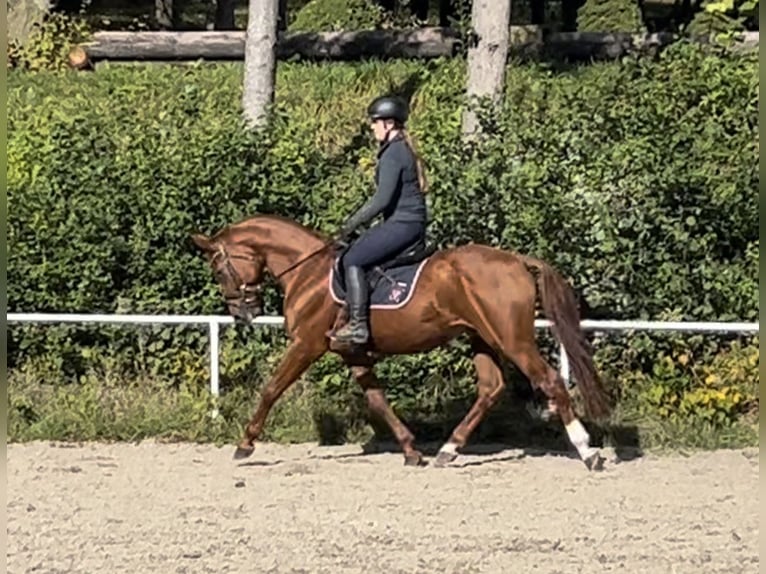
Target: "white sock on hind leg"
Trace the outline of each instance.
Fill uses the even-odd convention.
[[[441,447],[439,452],[451,455],[457,455],[457,451],[458,445],[452,442],[447,442]]]
[[[589,435],[579,420],[580,419],[575,418],[569,423],[565,427],[570,440],[577,450],[583,461],[598,451],[598,449],[590,446],[589,443],[590,438]]]

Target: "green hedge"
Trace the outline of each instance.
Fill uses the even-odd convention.
[[[301,8],[289,22],[289,31],[328,31],[363,30],[379,28],[385,18],[385,14],[382,8],[371,0],[311,0]]]
[[[577,31],[582,32],[620,32],[641,33],[646,31],[639,2],[635,0],[586,0],[578,10],[577,15]]]
[[[500,116],[483,118],[493,137],[478,145],[463,144],[459,136],[464,64],[458,60],[428,63],[279,64],[276,120],[268,135],[256,138],[243,130],[239,113],[242,73],[240,65],[185,67],[106,67],[93,74],[9,74],[9,311],[217,313],[224,307],[208,270],[187,239],[192,230],[212,232],[228,222],[258,212],[281,213],[328,232],[334,230],[371,189],[374,154],[363,112],[370,98],[384,91],[414,85],[412,128],[429,168],[432,237],[442,246],[477,240],[546,258],[569,276],[589,305],[587,316],[620,319],[757,320],[758,215],[757,59],[714,55],[694,46],[677,45],[654,61],[633,59],[562,70],[540,65],[509,65],[506,103]],[[39,382],[89,380],[110,371],[126,379],[140,375],[198,387],[205,383],[207,338],[203,329],[58,326],[15,326],[10,332],[9,361],[16,374]],[[596,337],[599,367],[628,410],[622,416],[639,413],[653,400],[675,407],[699,386],[694,369],[727,351],[722,338],[636,334]],[[386,361],[381,370],[391,381],[389,396],[404,415],[435,421],[446,411],[458,413],[472,396],[473,373],[462,342],[426,357],[403,357]],[[225,329],[223,347],[224,393],[263,382],[284,343],[284,335],[253,329]],[[317,401],[354,419],[359,396],[337,361],[329,357],[309,373]],[[714,428],[730,424],[752,410],[755,394],[752,378],[747,373],[726,382],[730,389],[709,399],[723,417],[706,418],[701,407],[683,416]],[[20,394],[11,409],[17,436],[27,436],[49,416]],[[693,357],[672,377],[639,377],[681,353]],[[280,313],[280,293],[270,290],[267,310]]]

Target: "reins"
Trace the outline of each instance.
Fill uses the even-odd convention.
[[[327,242],[321,247],[308,255],[289,266],[284,270],[274,276],[274,279],[277,280],[291,271],[295,269],[312,258],[321,253],[329,247],[332,247],[340,243],[336,240],[332,240]]]

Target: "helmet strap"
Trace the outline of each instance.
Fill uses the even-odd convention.
[[[394,122],[392,126],[386,129],[385,139],[384,139],[382,143],[384,144],[389,142],[391,134],[392,131],[401,129],[397,124],[397,122]]]

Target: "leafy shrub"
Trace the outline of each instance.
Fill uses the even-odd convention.
[[[725,39],[730,38],[733,34],[749,29],[757,29],[757,21],[759,4],[758,0],[725,0],[721,1],[707,0],[702,3],[702,9],[696,13],[684,31],[691,36],[702,36]]]
[[[32,71],[41,70],[62,70],[68,68],[68,56],[72,47],[86,39],[89,34],[89,27],[83,20],[59,13],[50,13],[33,23],[26,37],[22,38],[10,39],[8,46],[8,66]]]
[[[296,13],[294,18],[289,23],[289,31],[334,31],[374,29],[380,27],[385,16],[381,7],[371,0],[311,0]]]
[[[753,412],[757,403],[758,357],[758,345],[757,340],[744,347],[738,342],[733,343],[729,348],[716,354],[710,362],[696,365],[689,354],[683,351],[673,355],[666,354],[658,358],[651,373],[638,374],[635,381],[641,388],[643,409],[647,415],[653,414],[665,418],[674,419],[693,418],[715,426],[727,426],[733,424],[742,415]]]
[[[586,0],[577,11],[577,31],[582,32],[627,32],[636,33],[645,31],[640,5],[636,0]]]

